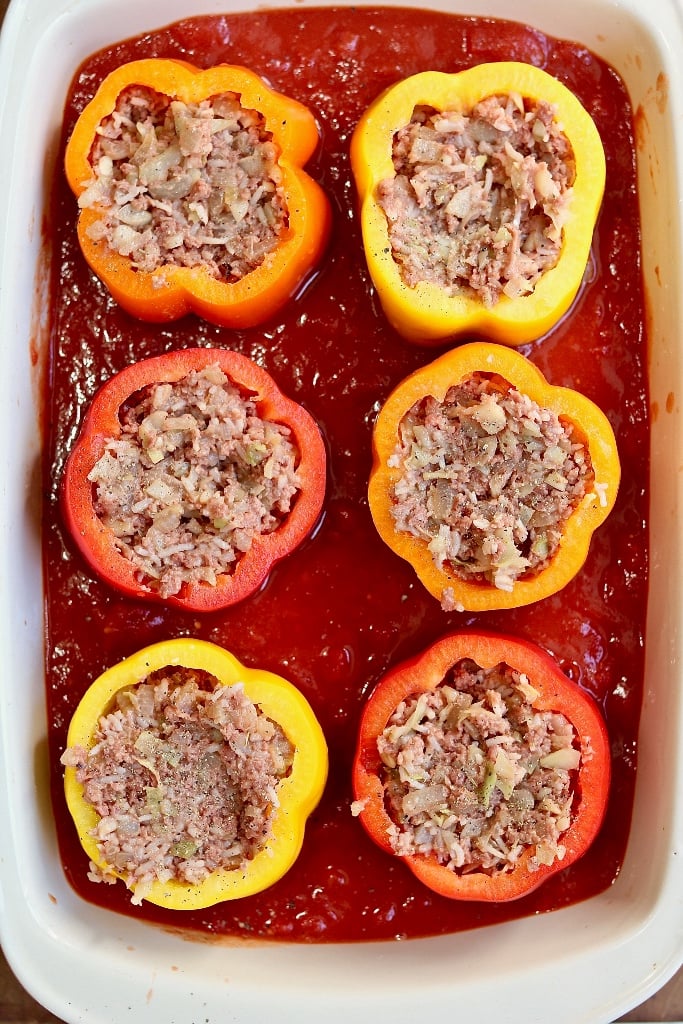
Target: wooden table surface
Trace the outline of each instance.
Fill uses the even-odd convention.
[[[4,957],[0,951],[0,1024],[63,1024],[60,1020],[38,1004],[18,982],[13,975]],[[683,967],[675,977],[654,996],[619,1020],[626,1022],[675,1022],[683,1024]],[[0,0],[0,24],[2,21],[10,0]]]

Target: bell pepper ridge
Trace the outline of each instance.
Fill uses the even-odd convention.
[[[393,823],[385,805],[383,766],[376,743],[397,706],[405,699],[437,688],[453,665],[467,658],[486,670],[502,663],[525,675],[538,695],[531,703],[537,711],[553,711],[564,715],[574,728],[581,756],[574,792],[570,826],[560,837],[565,850],[563,858],[529,871],[527,864],[535,849],[528,846],[512,869],[489,874],[479,869],[460,874],[430,856],[410,855],[400,857],[418,879],[437,894],[451,899],[502,902],[526,896],[553,875],[567,868],[585,854],[601,828],[607,806],[611,773],[609,737],[596,702],[564,674],[551,656],[529,640],[474,629],[447,635],[416,656],[391,669],[376,685],[362,711],[352,772],[353,794],[359,808],[359,820],[372,840],[387,853],[396,857],[389,836]]]
[[[307,819],[319,802],[327,779],[328,759],[325,737],[310,704],[290,681],[268,671],[247,667],[228,651],[216,644],[192,638],[180,638],[160,642],[138,651],[104,672],[89,686],[72,717],[68,732],[67,746],[91,749],[99,719],[106,714],[119,691],[142,682],[153,672],[166,668],[182,667],[205,671],[215,677],[221,685],[243,684],[245,693],[263,713],[281,728],[295,749],[291,772],[278,783],[279,808],[274,812],[271,836],[245,867],[216,870],[203,881],[193,884],[176,879],[154,882],[145,900],[170,910],[195,910],[224,901],[242,898],[270,887],[290,869],[301,851]],[[95,809],[85,798],[74,767],[66,767],[64,777],[65,797],[83,849],[101,870],[113,870],[103,860],[92,832],[100,818]],[[114,871],[120,879],[126,876]]]
[[[104,240],[94,240],[89,231],[101,215],[96,206],[80,210],[77,228],[79,242],[86,261],[114,298],[131,315],[153,322],[167,322],[191,312],[221,326],[244,328],[261,324],[282,307],[311,275],[326,246],[331,226],[331,207],[324,191],[302,168],[320,143],[317,123],[311,111],[296,101],[276,92],[249,69],[234,65],[221,65],[202,70],[183,60],[152,58],[128,62],[109,74],[79,117],[66,146],[65,173],[74,195],[82,195],[93,175],[89,157],[99,124],[114,110],[119,95],[130,86],[146,86],[166,96],[194,104],[226,91],[237,93],[243,106],[260,113],[280,152],[278,163],[282,171],[288,223],[274,250],[266,254],[260,265],[233,283],[214,278],[201,267],[164,265],[151,272],[136,269],[129,258],[113,250]]]
[[[363,242],[368,268],[388,321],[407,341],[422,345],[437,345],[460,338],[465,333],[481,335],[514,347],[537,339],[549,331],[568,310],[581,285],[590,252],[593,232],[604,192],[606,169],[604,151],[595,123],[574,94],[556,78],[536,66],[520,62],[504,61],[474,66],[454,74],[426,71],[400,81],[386,89],[360,118],[351,141],[351,162],[359,199]],[[410,122],[415,108],[422,105],[440,111],[455,110],[467,113],[480,101],[490,96],[517,94],[524,99],[549,102],[556,107],[556,119],[572,147],[576,168],[568,219],[563,229],[563,241],[558,263],[542,275],[531,294],[513,298],[503,295],[491,308],[472,295],[449,295],[435,283],[422,281],[413,288],[404,283],[390,244],[387,218],[377,198],[378,183],[395,175],[391,150],[395,133]]]
[[[579,572],[587,557],[593,533],[607,518],[616,500],[620,479],[620,462],[612,426],[600,408],[578,391],[549,383],[533,362],[514,349],[486,342],[472,342],[453,349],[410,375],[395,388],[380,409],[373,431],[373,463],[369,480],[368,497],[371,515],[381,537],[394,552],[409,562],[428,591],[440,602],[447,588],[452,588],[455,606],[467,612],[516,607],[539,601],[559,591]],[[390,462],[398,441],[400,423],[415,403],[430,395],[441,402],[450,387],[467,379],[477,372],[497,374],[513,387],[572,425],[587,448],[591,459],[595,482],[594,487],[587,491],[564,525],[559,548],[546,565],[533,574],[518,577],[509,591],[503,590],[486,581],[464,579],[445,566],[442,570],[435,563],[425,540],[396,529],[392,513],[392,490],[401,470]]]
[[[233,605],[254,593],[265,581],[278,561],[287,556],[313,531],[322,510],[326,484],[326,455],[324,443],[316,422],[303,407],[285,396],[268,373],[247,357],[234,351],[202,348],[177,350],[131,364],[110,378],[94,396],[64,470],[60,496],[63,517],[79,550],[96,573],[109,584],[131,598],[159,600],[190,611],[211,612]],[[263,417],[287,425],[299,453],[297,473],[301,485],[292,509],[274,531],[254,537],[251,547],[238,561],[233,572],[218,575],[215,585],[202,582],[185,583],[177,594],[162,598],[139,577],[139,569],[117,548],[115,536],[95,513],[93,487],[87,476],[103,454],[108,440],[121,436],[120,409],[127,399],[147,386],[159,383],[173,383],[212,364],[218,364],[230,381],[250,395]]]

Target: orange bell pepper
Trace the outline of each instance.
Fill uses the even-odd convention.
[[[262,585],[277,562],[291,553],[308,535],[317,522],[324,500],[326,481],[326,453],[318,425],[304,408],[282,394],[271,376],[251,360],[239,353],[220,349],[182,349],[134,363],[117,373],[99,389],[91,404],[74,447],[66,463],[62,481],[61,501],[64,518],[80,551],[97,574],[115,588],[132,598],[158,600],[192,611],[209,612],[228,607],[251,595]],[[198,371],[217,363],[230,381],[252,398],[262,418],[287,425],[299,453],[297,473],[301,486],[290,512],[275,530],[255,537],[248,551],[239,558],[232,573],[219,573],[215,583],[193,582],[184,584],[178,593],[162,599],[151,582],[117,546],[116,536],[96,514],[93,486],[88,476],[104,453],[109,440],[122,437],[120,410],[130,397],[152,384],[179,382],[192,371]]]
[[[602,199],[605,181],[605,156],[595,123],[571,91],[551,75],[534,66],[519,62],[501,62],[478,65],[458,73],[424,72],[398,82],[381,94],[361,117],[351,141],[351,162],[361,205],[361,225],[368,268],[386,316],[394,328],[411,343],[439,344],[467,333],[479,333],[506,344],[517,345],[536,339],[549,330],[566,312],[580,287],[590,250],[594,226]],[[556,108],[556,121],[572,147],[576,170],[558,262],[541,276],[531,294],[513,298],[503,294],[493,306],[487,306],[474,294],[449,295],[436,283],[421,281],[413,288],[404,282],[392,251],[387,217],[378,200],[378,184],[395,176],[392,154],[394,135],[411,121],[415,108],[422,105],[436,110],[468,114],[477,103],[488,97],[518,95],[524,100],[549,102]]]
[[[361,822],[369,835],[385,852],[395,855],[390,838],[392,820],[385,804],[385,785],[387,773],[376,743],[400,702],[434,690],[449,679],[449,671],[461,661],[471,661],[486,671],[502,664],[522,675],[536,694],[530,701],[535,711],[561,713],[575,729],[575,743],[581,755],[575,778],[569,828],[560,835],[565,855],[529,871],[529,863],[536,851],[535,844],[528,844],[511,870],[457,872],[432,856],[408,855],[401,858],[420,881],[437,893],[451,899],[504,902],[527,895],[555,873],[566,869],[586,852],[599,831],[606,811],[610,782],[610,747],[606,728],[596,703],[561,671],[555,662],[535,644],[509,636],[476,631],[456,633],[442,638],[425,651],[388,672],[372,691],[363,711],[353,769],[353,787]]]
[[[318,145],[319,137],[315,117],[305,106],[270,89],[258,76],[244,67],[223,65],[201,70],[182,60],[146,59],[127,63],[109,74],[81,114],[68,141],[65,157],[66,178],[75,195],[80,197],[94,179],[90,156],[100,123],[112,113],[122,92],[132,86],[145,86],[169,98],[195,104],[225,91],[238,94],[242,107],[258,112],[279,151],[278,163],[282,172],[287,221],[274,249],[266,254],[260,265],[233,283],[213,277],[202,268],[165,264],[150,272],[136,269],[129,258],[113,250],[105,240],[94,240],[91,228],[103,215],[98,205],[80,210],[77,235],[87,262],[123,309],[144,320],[160,322],[172,320],[192,311],[214,323],[235,328],[249,327],[264,321],[288,301],[311,272],[325,248],[331,224],[330,203],[317,183],[302,169]]]
[[[163,642],[144,648],[106,671],[93,682],[82,698],[71,720],[67,740],[67,748],[92,749],[100,719],[109,712],[118,692],[144,682],[152,673],[165,669],[187,668],[209,673],[220,686],[242,685],[246,695],[260,711],[280,727],[294,748],[294,759],[289,773],[278,781],[277,791],[279,804],[272,817],[270,836],[247,864],[239,868],[215,870],[204,881],[193,884],[177,879],[155,881],[144,899],[168,909],[191,910],[207,907],[222,901],[241,898],[270,887],[290,869],[301,849],[307,819],[319,802],[327,779],[328,757],[324,735],[312,709],[300,691],[282,677],[260,669],[245,667],[229,652],[214,644],[190,638],[182,638]],[[105,874],[126,880],[126,875],[107,864],[93,831],[100,820],[99,814],[85,798],[76,767],[65,767],[64,783],[66,800],[83,848],[90,858]]]
[[[575,390],[550,384],[534,364],[514,349],[482,342],[460,346],[413,373],[397,386],[380,410],[373,430],[373,463],[369,484],[370,511],[379,534],[392,550],[409,562],[428,591],[441,602],[450,588],[455,608],[471,611],[516,607],[536,602],[562,589],[580,570],[587,556],[592,534],[606,519],[615,502],[620,479],[620,464],[614,435],[607,417],[594,403]],[[398,443],[400,423],[412,407],[428,395],[442,402],[449,389],[478,373],[495,375],[540,406],[557,414],[561,421],[570,424],[589,453],[594,479],[593,487],[588,489],[565,523],[558,551],[534,573],[518,576],[510,590],[504,590],[485,580],[464,577],[447,561],[442,569],[435,563],[426,540],[406,532],[398,532],[392,512],[394,488],[402,470],[391,461]]]

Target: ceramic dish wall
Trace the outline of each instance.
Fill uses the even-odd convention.
[[[46,189],[54,164],[64,96],[75,68],[90,52],[117,40],[189,15],[231,10],[230,0],[13,0],[4,26],[0,54],[0,178],[4,186],[4,234],[0,256],[0,414],[6,439],[0,475],[1,818],[4,834],[0,862],[2,945],[17,976],[39,1001],[66,1021],[115,1024],[146,1019],[160,1022],[279,1020],[297,1022],[392,1019],[397,1024],[457,1011],[460,1020],[480,1019],[490,1003],[493,964],[497,1020],[547,1023],[550,1005],[555,1024],[610,1021],[647,997],[677,969],[683,958],[683,756],[681,545],[683,336],[680,197],[683,193],[683,75],[683,10],[674,0],[576,1],[564,4],[518,0],[513,17],[557,36],[578,40],[612,64],[625,80],[636,112],[645,281],[649,312],[651,404],[661,410],[652,423],[651,587],[638,779],[632,831],[625,862],[617,882],[599,897],[552,914],[460,935],[402,943],[349,946],[268,946],[199,944],[86,904],[73,894],[62,874],[49,804],[42,645],[39,388],[44,355],[46,253],[40,248]],[[505,0],[468,0],[467,13],[512,16]]]

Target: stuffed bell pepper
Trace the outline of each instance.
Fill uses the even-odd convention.
[[[66,147],[65,174],[79,204],[78,236],[86,261],[121,306],[136,317],[152,321],[168,321],[192,311],[215,323],[239,329],[263,322],[292,296],[311,272],[325,246],[331,222],[330,206],[321,188],[302,168],[319,144],[318,128],[313,114],[302,105],[273,91],[258,76],[243,67],[224,65],[202,70],[180,60],[148,59],[125,64],[107,76],[77,122]]]
[[[520,898],[581,857],[593,842],[603,821],[610,786],[610,751],[606,729],[596,704],[536,645],[516,638],[479,632],[448,635],[418,656],[390,671],[372,692],[362,715],[353,772],[354,801],[352,808],[372,839],[387,853],[401,858],[420,881],[441,896],[458,900],[507,901]]]
[[[506,344],[518,345],[542,336],[564,315],[582,283],[605,182],[605,159],[601,140],[592,118],[569,89],[541,69],[515,61],[479,65],[458,73],[424,72],[390,86],[365,112],[354,132],[351,150],[353,170],[361,204],[362,235],[369,270],[388,320],[407,340],[423,344],[438,344],[466,333],[479,333]]]
[[[369,507],[378,533],[393,550],[412,565],[420,580],[446,611],[480,611],[526,605],[558,592],[579,572],[587,556],[592,534],[606,519],[615,502],[620,478],[620,464],[614,434],[606,416],[595,404],[577,391],[549,384],[533,363],[516,350],[486,342],[460,346],[413,373],[397,386],[379,411],[373,433],[373,465],[369,485]]]
[[[147,901],[172,910],[192,910],[247,896],[271,886],[289,870],[300,852],[307,818],[319,801],[326,781],[328,760],[325,739],[310,705],[292,684],[275,674],[244,666],[222,647],[185,637],[147,647],[104,672],[86,691],[71,721],[64,755],[66,799],[83,847],[91,860],[90,879],[112,884],[121,878],[132,892],[135,905]]]
[[[91,567],[105,581],[130,597],[160,600],[191,611],[214,611],[231,605],[253,594],[265,581],[276,563],[293,551],[312,531],[322,510],[326,481],[326,453],[318,426],[304,408],[283,395],[269,374],[245,356],[224,349],[182,349],[132,364],[112,377],[95,395],[65,468],[61,491],[63,515],[75,541]]]

